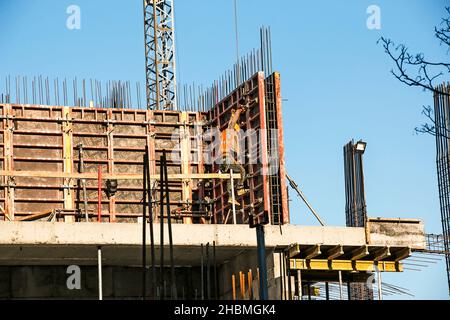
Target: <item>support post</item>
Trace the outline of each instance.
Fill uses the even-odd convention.
[[[352,292],[351,287],[351,283],[349,280],[347,283],[347,293],[349,302],[351,299],[352,301],[352,297],[351,292]]]
[[[211,298],[211,287],[210,270],[211,272],[210,263],[210,257],[209,250],[210,252],[209,245],[209,241],[206,245],[206,279],[207,295],[207,299],[210,300]]]
[[[308,293],[308,300],[311,301],[311,283],[309,282],[307,283]]]
[[[340,271],[338,272],[339,276],[339,288],[340,300],[343,300],[343,294],[342,285],[343,287],[342,278],[342,272]]]
[[[99,300],[103,300],[102,283],[102,253],[100,245],[98,248],[98,286]]]
[[[287,279],[287,285],[288,291],[287,298],[288,300],[292,300],[292,285],[291,280],[292,282],[291,272],[288,255],[285,251],[283,254],[284,256],[286,269]]]
[[[214,281],[215,295],[215,299],[218,300],[218,285],[217,268],[216,252],[216,248],[215,241],[213,241],[213,254],[214,272]]]
[[[266,260],[265,249],[265,241],[264,226],[259,224],[256,226],[257,242],[258,262],[260,274],[260,300],[268,300],[268,293],[267,272]]]
[[[234,185],[233,172],[232,168],[230,171],[231,187],[232,205],[233,220],[233,224],[235,224],[237,223],[236,218],[235,198]]]
[[[303,289],[302,285],[301,270],[297,270],[298,286],[299,300],[302,300],[303,294],[302,289]]]
[[[245,300],[245,290],[246,292],[245,285],[245,276],[243,272],[241,271],[239,271],[240,288],[240,290],[241,300]]]
[[[381,271],[378,270],[377,272],[378,292],[378,298],[379,300],[383,300],[382,290],[382,286]]]
[[[248,272],[247,276],[248,282],[248,298],[249,300],[253,300],[253,278],[252,271],[251,268]]]
[[[201,278],[201,300],[204,300],[204,259],[203,244],[201,244]]]
[[[232,300],[235,301],[236,299],[236,283],[235,276],[233,273],[232,278]]]

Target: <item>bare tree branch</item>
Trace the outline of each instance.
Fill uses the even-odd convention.
[[[392,40],[381,36],[377,43],[381,43],[386,53],[394,63],[395,67],[391,71],[395,78],[406,85],[418,87],[432,92],[439,95],[450,96],[447,90],[441,90],[445,86],[437,86],[435,82],[446,74],[450,74],[450,62],[437,62],[426,60],[424,53],[411,54],[406,46],[402,44],[396,46]],[[422,113],[428,121],[415,129],[415,132],[419,134],[441,135],[450,138],[450,130],[445,126],[440,126],[436,127],[436,122],[433,110],[430,106],[427,107],[423,106]],[[440,44],[448,47],[446,53],[448,54],[450,50],[450,7],[445,7],[447,17],[443,18],[439,27],[434,27],[435,37],[439,40]]]
[[[436,87],[435,81],[446,73],[446,74],[450,73],[450,62],[437,62],[426,60],[423,53],[413,54],[409,53],[408,48],[403,44],[396,46],[393,41],[382,36],[378,41],[379,44],[381,42],[386,54],[395,62],[395,68],[391,70],[391,73],[401,82],[409,86],[416,86],[438,94],[449,95],[447,92],[441,92]],[[435,36],[441,43],[450,47],[450,7],[446,7],[447,17],[442,19],[441,28],[435,27]],[[415,69],[411,72],[407,68],[412,68]],[[415,77],[411,75],[415,73]]]
[[[433,110],[430,106],[423,106],[422,114],[425,116],[430,123],[425,123],[420,126],[415,128],[415,132],[418,134],[429,134],[435,137],[439,131],[439,135],[444,137],[448,139],[450,138],[450,131],[446,126],[442,125],[436,127],[436,123]],[[439,129],[441,130],[436,130]]]
[[[450,18],[447,17],[442,19],[441,25],[444,25],[439,30],[436,26],[435,29],[435,34],[437,38],[441,41],[441,43],[445,44],[450,47]],[[450,7],[446,7],[447,14],[450,16]]]
[[[395,62],[395,68],[390,71],[399,81],[409,86],[416,86],[439,94],[448,95],[448,93],[439,91],[436,87],[434,81],[445,74],[443,71],[433,71],[430,69],[436,69],[439,67],[449,73],[450,73],[450,63],[442,62],[432,62],[425,59],[422,53],[413,55],[408,52],[408,48],[402,44],[395,47],[394,43],[389,39],[381,37],[378,42],[381,43],[387,55]],[[416,69],[414,77],[409,74],[408,67],[412,67]]]

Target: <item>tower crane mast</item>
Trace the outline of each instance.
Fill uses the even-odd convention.
[[[174,4],[174,0],[143,0],[144,12],[145,59],[146,61],[146,85],[147,109],[156,110],[178,110],[177,103],[176,66],[175,43]]]

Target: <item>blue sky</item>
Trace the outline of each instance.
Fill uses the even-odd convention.
[[[413,51],[424,52],[430,60],[448,60],[447,52],[434,37],[433,29],[444,15],[445,0],[395,0],[300,1],[238,0],[240,52],[244,53],[258,46],[260,25],[268,25],[272,28],[274,68],[281,72],[284,104],[285,145],[288,171],[297,181],[312,204],[329,225],[345,225],[344,202],[343,145],[351,139],[363,139],[368,142],[365,158],[366,195],[369,215],[376,217],[403,217],[424,219],[427,233],[441,233],[436,173],[434,140],[431,136],[416,135],[413,129],[424,121],[420,108],[433,102],[430,93],[404,86],[389,74],[392,64],[376,41],[381,35],[406,44]],[[142,4],[140,0],[38,0],[0,0],[0,90],[5,75],[35,75],[139,81],[145,83]],[[178,76],[180,81],[206,85],[232,65],[235,58],[233,7],[232,0],[175,0]],[[384,280],[408,288],[419,299],[449,299],[443,261],[419,272],[407,271],[402,274],[384,274]],[[291,207],[292,223],[311,225],[317,224],[304,206],[293,196]],[[66,25],[66,9],[71,3],[81,7],[81,30],[67,30]],[[381,30],[368,30],[366,26],[366,8],[373,3],[381,8]]]

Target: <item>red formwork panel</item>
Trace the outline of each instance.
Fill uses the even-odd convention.
[[[236,199],[240,204],[236,209],[237,223],[248,223],[250,215],[255,217],[256,222],[262,222],[264,214],[270,216],[270,198],[269,185],[266,172],[267,158],[267,141],[264,132],[266,128],[265,107],[264,73],[261,72],[256,74],[209,110],[209,123],[212,128],[218,128],[221,132],[227,129],[231,116],[232,112],[237,109],[244,96],[247,96],[249,101],[247,110],[242,113],[238,122],[242,130],[246,132],[253,130],[256,140],[245,138],[244,148],[243,153],[246,155],[250,154],[257,157],[258,161],[249,161],[249,157],[244,157],[242,164],[248,176],[247,186],[250,191],[243,196]],[[227,185],[227,181],[213,180],[214,214],[214,222],[221,224],[233,223],[232,212],[232,206],[229,200],[231,196]],[[220,168],[220,164],[216,162],[223,156],[219,153],[213,157],[212,171],[218,172]]]
[[[210,110],[208,115],[210,128],[218,128],[221,132],[227,129],[232,113],[245,101],[247,107],[246,112],[242,113],[238,122],[244,133],[240,136],[243,156],[239,159],[249,177],[246,185],[250,192],[236,199],[241,205],[236,207],[237,213],[237,223],[249,223],[252,216],[254,224],[261,223],[282,224],[289,223],[289,218],[284,151],[282,113],[281,85],[279,73],[274,73],[266,78],[263,72],[259,72],[232,92]],[[232,214],[232,207],[229,200],[231,196],[227,186],[228,181],[214,180],[213,185],[214,209],[214,223],[233,223]],[[220,168],[220,164],[216,161],[212,166],[211,170],[216,173]],[[223,155],[219,154],[214,155],[213,159],[218,160]],[[256,157],[257,163],[252,162]]]
[[[268,120],[268,126],[269,132],[268,136],[269,144],[269,162],[276,167],[275,172],[271,172],[269,184],[270,184],[272,215],[274,218],[274,224],[285,224],[290,222],[288,203],[285,160],[284,139],[284,132],[282,112],[281,82],[279,73],[276,72],[266,78],[266,112]],[[279,218],[275,219],[278,214]],[[274,147],[272,151],[272,144]]]

